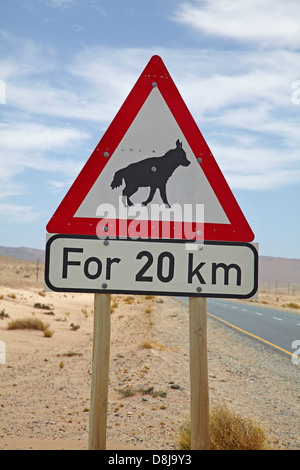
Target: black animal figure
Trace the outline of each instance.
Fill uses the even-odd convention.
[[[168,151],[162,157],[151,157],[135,163],[133,163],[124,168],[117,171],[114,176],[111,186],[112,189],[116,188],[122,185],[123,179],[125,183],[125,187],[122,192],[122,195],[126,197],[128,206],[132,206],[133,204],[130,198],[140,187],[150,187],[150,193],[146,201],[141,203],[145,206],[151,202],[157,189],[159,189],[163,203],[168,207],[170,207],[166,193],[166,184],[173,173],[180,165],[187,167],[190,163],[186,156],[186,152],[182,149],[182,143],[178,139],[176,142],[176,148]]]

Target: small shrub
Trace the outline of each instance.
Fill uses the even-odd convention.
[[[286,306],[289,308],[300,309],[300,305],[296,303],[292,302],[288,303]]]
[[[47,328],[43,330],[44,336],[44,337],[48,337],[49,338],[53,336],[53,331],[48,328]]]
[[[267,450],[266,437],[264,430],[258,425],[248,419],[240,417],[223,405],[218,407],[210,413],[209,423],[210,437],[210,450]],[[182,450],[190,450],[190,435],[191,433],[190,422],[184,424],[181,428],[179,436],[179,448]]]
[[[38,330],[43,331],[48,330],[50,325],[47,323],[42,322],[41,320],[37,318],[33,318],[29,317],[30,318],[21,319],[17,319],[12,321],[8,323],[7,329],[9,330],[18,329],[27,329]]]
[[[86,307],[84,308],[81,309],[81,310],[85,317],[86,318],[88,318],[88,312]]]
[[[160,397],[164,398],[168,395],[165,391],[157,390],[159,391],[154,390],[154,386],[144,387],[146,388],[140,387],[137,388],[133,387],[129,387],[129,386],[124,388],[118,389],[115,390],[125,397],[130,397],[140,393],[143,395],[149,395],[153,397],[153,398]]]
[[[79,356],[83,356],[83,354],[82,353],[70,351],[70,352],[62,354],[62,356],[69,357]],[[59,357],[60,355],[61,354],[56,355]]]
[[[190,450],[191,448],[191,425],[189,421],[186,421],[181,427],[180,429],[178,441],[178,445],[180,450]]]
[[[13,293],[9,293],[11,294],[7,294],[7,297],[9,297],[13,299],[16,299],[16,295]]]
[[[153,343],[149,341],[145,340],[140,344],[141,349],[142,348],[147,349],[154,349],[162,351],[165,351],[169,349],[167,346],[157,343]]]
[[[34,308],[44,309],[47,310],[51,310],[51,307],[49,305],[38,303],[34,303]]]
[[[70,326],[73,331],[75,331],[79,329],[81,327],[78,325],[73,324],[75,323],[71,323]]]
[[[150,341],[146,341],[146,340],[142,342],[140,346],[141,347],[146,349],[150,349],[154,346],[153,345]]]
[[[264,431],[260,427],[249,419],[245,418],[241,418],[224,406],[220,406],[213,411],[210,416],[210,423],[211,443],[210,448],[213,450],[265,450],[266,438]]]
[[[0,319],[9,318],[9,316],[5,311],[5,309],[2,309],[0,313]]]
[[[117,389],[115,390],[125,397],[129,397],[133,396],[138,392],[132,387],[125,387],[127,388]]]
[[[154,398],[159,397],[165,398],[167,395],[168,394],[164,391],[159,390],[159,391],[154,390],[154,387],[152,386],[148,386],[150,387],[144,388],[141,387],[137,390],[144,395],[150,395]]]
[[[53,316],[56,314],[52,311],[47,311],[43,313],[46,315]]]

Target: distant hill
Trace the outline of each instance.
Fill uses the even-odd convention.
[[[259,282],[264,282],[275,283],[273,282],[300,284],[300,259],[293,259],[265,256],[259,256]],[[22,247],[0,247],[0,255],[3,255],[23,260],[44,262],[45,256],[45,251],[32,248]]]
[[[37,249],[24,247],[4,247],[0,246],[0,255],[2,255],[24,260],[31,261],[35,261],[39,260],[40,262],[44,262],[45,258],[45,252],[46,251]]]
[[[272,282],[300,284],[300,259],[290,259],[286,258],[263,256],[259,256],[259,282]]]

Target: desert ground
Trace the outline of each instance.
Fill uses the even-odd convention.
[[[81,294],[44,292],[43,265],[0,255],[0,344],[5,345],[5,360],[0,366],[0,450],[45,449],[87,450],[88,446],[93,339],[93,294]],[[111,335],[109,397],[107,421],[107,449],[134,449],[173,450],[178,448],[178,434],[181,426],[190,416],[188,306],[178,299],[170,297],[111,295]],[[299,424],[300,410],[299,365],[293,364],[290,356],[260,342],[255,341],[208,316],[208,363],[210,407],[223,403],[239,414],[259,423],[267,433],[270,449],[300,450]],[[291,302],[300,305],[300,295],[275,292],[260,291],[257,302],[283,309]],[[19,318],[38,318],[49,325],[50,334],[46,337],[42,331],[8,329],[8,323]],[[290,308],[297,315],[300,309]]]

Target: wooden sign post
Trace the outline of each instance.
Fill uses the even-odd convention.
[[[206,298],[189,297],[189,328],[190,350],[190,398],[191,420],[191,450],[209,450],[209,402],[208,379],[207,344],[207,321]],[[91,397],[89,431],[89,450],[106,450],[107,405],[108,401],[110,348],[110,333],[111,329],[110,320],[111,298],[110,294],[95,294],[94,303],[94,333],[92,367]]]
[[[90,416],[89,449],[102,450],[106,449],[106,431],[109,375],[110,339],[110,310],[111,294],[115,293],[139,295],[147,294],[189,297],[190,382],[191,420],[191,450],[209,449],[209,406],[207,350],[207,322],[206,297],[220,297],[249,298],[257,289],[257,265],[258,255],[254,245],[248,243],[228,242],[205,242],[201,250],[189,250],[183,240],[101,240],[97,237],[69,235],[48,234],[46,249],[45,290],[72,292],[90,292],[94,294],[94,332]],[[101,275],[104,282],[98,282]],[[178,265],[182,269],[175,269]],[[197,280],[202,286],[197,285]]]
[[[110,335],[111,327],[110,322],[111,298],[110,294],[95,294],[94,301],[94,336],[93,347],[92,370],[91,397],[89,431],[89,450],[106,450],[107,405],[108,401],[109,371],[110,347]]]
[[[189,297],[189,324],[190,346],[190,389],[191,393],[190,397],[191,417],[191,450],[209,450],[209,402],[208,379],[207,344],[207,321],[206,298]]]

